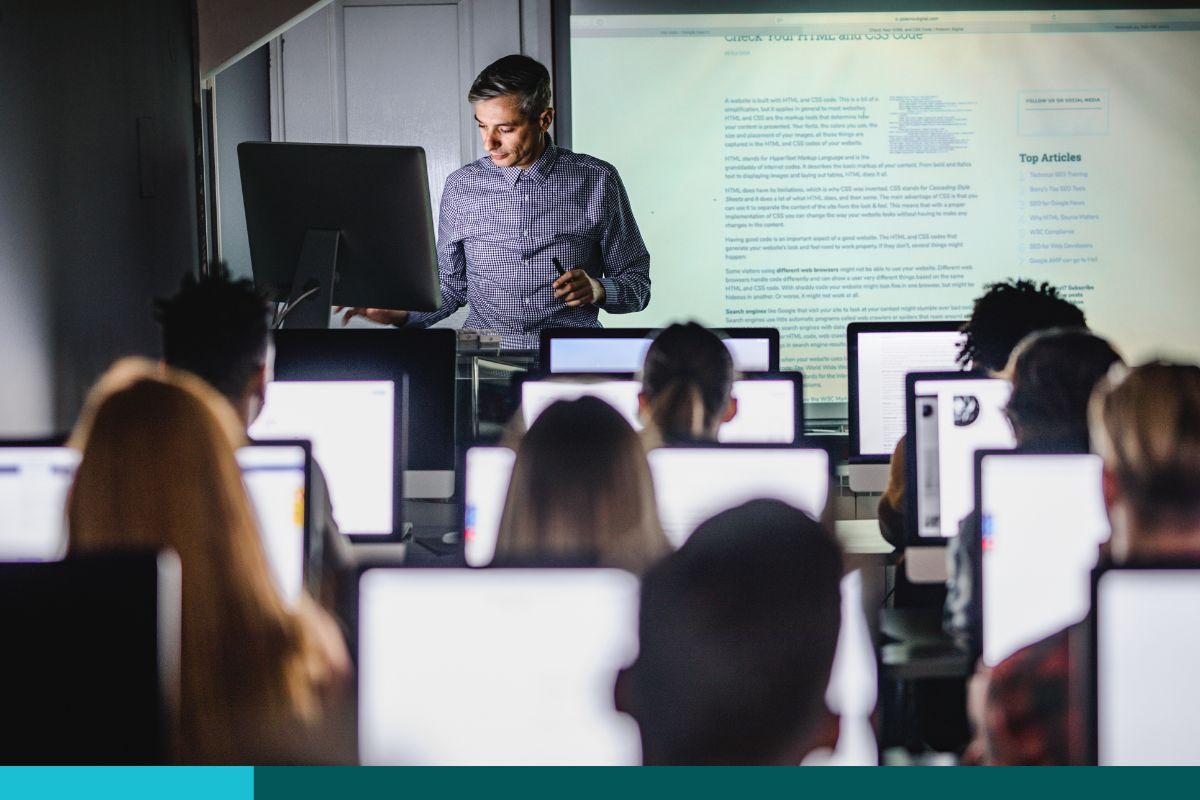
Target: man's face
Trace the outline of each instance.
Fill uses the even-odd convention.
[[[475,102],[474,110],[483,145],[496,167],[528,167],[541,155],[543,138],[553,118],[553,109],[548,109],[534,119],[529,118],[520,111],[518,98],[512,94]]]

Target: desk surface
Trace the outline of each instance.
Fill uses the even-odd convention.
[[[893,546],[885,540],[880,533],[878,519],[863,519],[861,520],[836,520],[835,525],[835,533],[845,552],[849,554],[872,555],[884,555],[891,554],[894,550]]]

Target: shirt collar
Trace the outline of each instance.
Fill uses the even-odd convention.
[[[497,167],[510,187],[515,187],[523,171],[525,174],[523,180],[530,180],[537,184],[542,184],[548,177],[558,156],[558,149],[547,132],[545,136],[547,145],[544,151],[535,162],[526,168],[512,167]]]

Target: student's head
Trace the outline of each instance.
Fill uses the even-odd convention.
[[[180,757],[189,760],[230,760],[245,757],[249,744],[240,732],[258,729],[255,722],[272,716],[279,707],[312,711],[316,699],[308,694],[299,654],[305,639],[274,586],[234,452],[245,433],[227,403],[199,378],[140,359],[126,359],[111,368],[91,392],[71,441],[83,453],[68,500],[69,551],[74,554],[118,550],[173,550],[181,557],[183,602],[181,682],[176,732]]]
[[[1030,333],[1051,328],[1086,328],[1085,316],[1079,308],[1061,297],[1057,289],[1046,282],[1040,284],[1027,280],[1009,280],[987,285],[984,294],[977,298],[970,318],[963,328],[965,340],[957,360],[964,367],[971,365],[975,370],[997,373],[1004,369],[1015,346]]]
[[[530,57],[522,55],[508,55],[492,63],[479,73],[468,92],[468,100],[472,105],[484,148],[496,167],[527,167],[539,157],[544,137],[554,119],[550,76],[545,66]]]
[[[170,366],[198,375],[231,401],[245,428],[261,410],[266,384],[271,379],[269,304],[249,279],[233,280],[223,266],[218,265],[212,274],[197,278],[191,274],[185,275],[178,293],[172,297],[157,301],[157,316],[162,332],[163,360]]]
[[[657,335],[646,353],[641,375],[642,387],[639,399],[641,418],[666,443],[697,441],[715,441],[720,424],[733,418],[737,410],[736,401],[730,396],[735,374],[731,353],[717,335],[694,322],[670,325]]]
[[[1104,491],[1112,526],[1112,556],[1118,561],[1176,555],[1200,556],[1200,366],[1153,362],[1128,370],[1117,370],[1098,387],[1089,408],[1093,449],[1104,459]]]
[[[619,412],[598,398],[584,397],[577,400],[555,402],[540,415],[519,442],[497,542],[497,561],[513,563],[531,562],[544,563],[564,562],[619,567],[640,573],[670,549],[661,529],[646,455],[637,434]]]
[[[1011,360],[1012,391],[1006,409],[1019,446],[1046,450],[1085,453],[1089,446],[1087,415],[1088,401],[1097,383],[1106,376],[1114,363],[1123,363],[1120,357],[1106,340],[1083,329],[1053,329],[1032,334],[1018,343]]]
[[[800,511],[777,501],[759,500],[722,513],[702,524],[680,549],[653,568],[643,577],[639,621],[639,656],[618,678],[617,705],[639,722],[645,764],[798,764],[810,748],[811,737],[825,714],[824,701],[840,626],[841,552],[827,531]]]

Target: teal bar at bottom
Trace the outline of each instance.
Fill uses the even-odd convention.
[[[0,797],[4,800],[140,800],[252,800],[254,793],[254,776],[252,767],[0,767]]]

